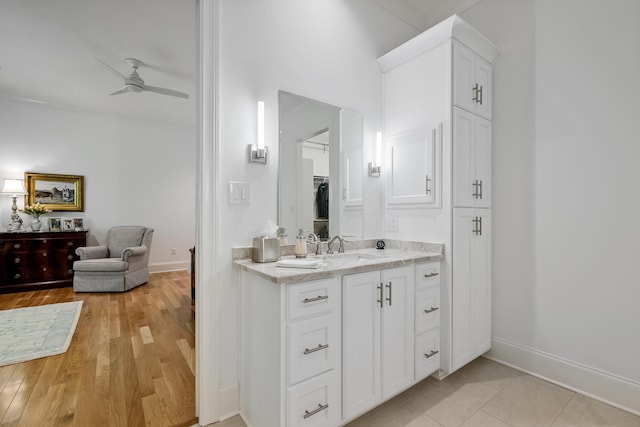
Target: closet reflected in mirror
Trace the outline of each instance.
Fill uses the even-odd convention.
[[[363,181],[362,136],[362,114],[286,92],[279,91],[279,160],[278,225],[284,227],[290,243],[301,228],[307,236],[311,231],[324,240],[338,234],[361,238],[363,226],[362,207]]]

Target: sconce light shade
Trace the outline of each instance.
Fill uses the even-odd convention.
[[[26,195],[27,193],[24,187],[23,180],[19,179],[4,179],[2,190],[0,190],[0,193],[9,195],[13,196]]]
[[[249,144],[248,149],[248,159],[249,163],[267,164],[267,153],[268,151],[264,141],[265,135],[264,103],[263,101],[258,101],[257,106],[257,133],[256,144]]]

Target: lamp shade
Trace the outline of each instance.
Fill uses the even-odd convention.
[[[23,180],[19,179],[4,179],[2,190],[0,190],[0,193],[4,194],[8,194],[14,196],[22,195],[26,195],[27,193],[24,187]]]

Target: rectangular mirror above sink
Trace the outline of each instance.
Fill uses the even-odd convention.
[[[283,91],[279,91],[279,166],[278,189],[278,225],[285,228],[290,244],[301,228],[307,234],[314,233],[324,241],[335,235],[339,235],[361,238],[363,234],[363,183],[365,170],[363,162],[363,121],[361,113]]]

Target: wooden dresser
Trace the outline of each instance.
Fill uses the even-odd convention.
[[[5,293],[25,291],[71,286],[73,277],[73,262],[79,258],[74,252],[77,247],[86,246],[87,231],[65,231],[63,232],[0,232],[0,293]]]

